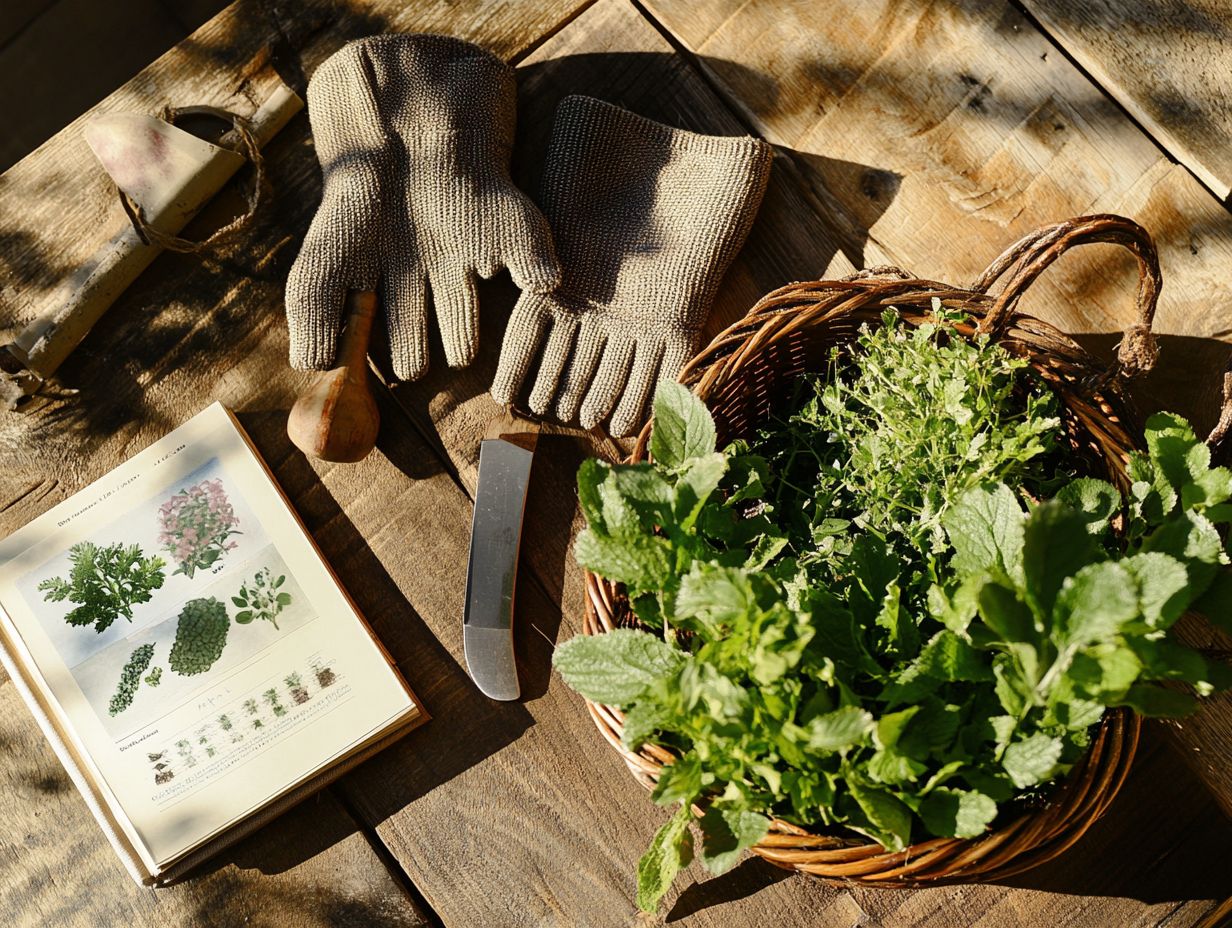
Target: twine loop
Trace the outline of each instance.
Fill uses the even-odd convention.
[[[173,125],[182,117],[201,115],[214,117],[230,123],[238,145],[237,152],[252,163],[254,171],[253,181],[246,195],[247,208],[245,212],[201,241],[194,241],[161,231],[149,223],[140,206],[124,191],[117,187],[120,202],[136,233],[143,243],[179,253],[201,253],[218,250],[236,239],[251,226],[262,201],[263,192],[267,185],[264,162],[250,120],[218,107],[204,105],[175,108],[167,105],[158,117]]]

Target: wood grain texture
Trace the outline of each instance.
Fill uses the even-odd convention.
[[[1194,173],[1220,200],[1232,193],[1232,10],[1221,0],[1021,0],[1023,4],[1059,46],[1063,48],[1174,157]]]
[[[8,533],[116,465],[216,397],[245,413],[253,407],[278,410],[253,426],[264,447],[285,442],[285,412],[307,379],[288,370],[281,296],[286,269],[319,196],[319,173],[302,116],[267,153],[275,191],[298,187],[311,192],[285,215],[276,204],[241,251],[204,264],[178,256],[165,256],[124,296],[64,369],[64,385],[84,390],[78,400],[50,403],[28,416],[5,416],[0,426],[0,531]],[[23,925],[258,925],[262,926],[419,925],[425,921],[369,842],[369,834],[328,790],[218,859],[192,880],[159,892],[133,887],[10,686],[5,682],[0,810],[5,827],[0,848],[0,905]],[[82,140],[80,119],[0,179],[0,324],[10,334],[35,313],[58,279],[123,220]],[[237,4],[100,105],[102,109],[150,111],[165,102],[209,102],[249,112],[268,84],[271,34],[256,3]],[[471,23],[471,35],[508,54],[527,45],[571,14],[569,3],[524,5],[501,13],[471,6],[439,3],[410,8],[391,3],[391,17],[332,5],[297,6],[283,25],[317,61],[349,37],[393,26],[445,29],[450,22]],[[243,207],[233,187],[198,221],[198,229],[219,223]]]
[[[1151,232],[1158,244],[1165,283],[1156,319],[1162,355],[1157,369],[1133,391],[1143,413],[1166,407],[1187,416],[1202,434],[1214,424],[1232,327],[1232,299],[1225,283],[1232,264],[1232,216],[1187,171],[1170,161],[1009,3],[959,0],[907,4],[837,0],[821,18],[804,6],[725,0],[702,7],[679,0],[647,0],[647,8],[699,61],[730,101],[768,140],[793,150],[817,196],[832,202],[871,243],[855,263],[894,263],[920,276],[960,284],[972,280],[1003,247],[1038,226],[1083,213],[1113,212],[1134,218]],[[1110,359],[1121,332],[1133,319],[1134,264],[1128,253],[1101,244],[1070,254],[1037,282],[1020,306],[1065,330],[1098,355]],[[1232,703],[1222,699],[1206,703],[1194,724],[1175,729],[1190,757],[1200,745],[1212,758],[1198,768],[1232,813],[1232,737]],[[870,216],[869,196],[891,198]],[[864,165],[855,171],[835,165],[853,162]]]
[[[662,817],[591,726],[581,701],[549,673],[552,643],[574,634],[581,585],[567,552],[575,510],[572,472],[592,441],[551,435],[541,438],[531,490],[516,626],[525,701],[498,705],[479,696],[463,670],[460,625],[477,439],[494,408],[484,395],[515,290],[504,275],[482,288],[482,357],[467,371],[447,372],[437,345],[429,378],[377,395],[384,426],[375,452],[357,466],[308,462],[285,437],[286,410],[308,378],[287,370],[281,284],[320,195],[319,173],[302,116],[266,152],[277,198],[243,251],[206,264],[164,255],[98,326],[63,371],[65,384],[82,392],[0,422],[0,531],[8,532],[105,472],[215,398],[232,405],[339,574],[435,718],[322,795],[334,813],[303,805],[194,880],[164,892],[133,889],[70,788],[48,799],[28,786],[58,769],[8,686],[0,735],[17,747],[0,755],[0,777],[25,789],[2,820],[18,822],[0,881],[0,905],[32,907],[31,924],[320,924],[268,919],[285,909],[341,925],[413,924],[416,917],[344,815],[350,809],[375,831],[444,923],[451,926],[605,926],[632,923],[634,863]],[[837,890],[750,860],[718,880],[693,869],[666,904],[672,926],[884,925],[1192,924],[1221,897],[1232,838],[1169,750],[1147,751],[1135,777],[1137,802],[1121,805],[1040,882],[907,893]],[[556,99],[567,92],[591,92],[668,122],[712,132],[741,132],[741,122],[714,98],[697,72],[625,0],[602,0],[540,46],[540,40],[576,13],[572,4],[382,4],[360,9],[314,5],[283,11],[282,29],[305,57],[274,55],[284,70],[309,70],[346,37],[382,28],[446,30],[524,59],[519,177],[532,189]],[[806,151],[776,159],[774,181],[749,245],[726,281],[711,326],[738,316],[762,292],[790,278],[844,271],[880,247],[866,233],[895,204],[896,177],[859,159],[830,158],[827,168],[855,190],[854,206],[814,181],[811,156]],[[0,294],[0,325],[16,328],[74,259],[88,252],[111,218],[71,127],[0,181],[0,262],[9,284]],[[166,95],[251,106],[263,80],[266,38],[255,5],[241,2],[103,105],[144,109]],[[332,908],[322,888],[341,884],[370,907]],[[199,222],[217,222],[240,205],[234,191]],[[98,866],[81,879],[64,864],[86,853]],[[748,81],[775,61],[769,57],[746,64]],[[354,857],[329,856],[346,844]]]

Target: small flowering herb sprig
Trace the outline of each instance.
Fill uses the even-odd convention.
[[[173,495],[161,505],[159,510],[160,530],[159,541],[179,565],[176,572],[192,578],[196,570],[210,567],[226,552],[234,549],[237,545],[230,537],[242,533],[237,529],[238,519],[224,489],[220,478],[204,480]]]
[[[232,601],[240,610],[235,617],[237,624],[248,624],[257,619],[268,621],[278,630],[277,615],[293,601],[290,593],[280,590],[286,580],[285,574],[275,578],[268,567],[264,567],[255,574],[252,580],[244,583],[237,595],[232,597]]]

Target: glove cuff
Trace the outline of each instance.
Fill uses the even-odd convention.
[[[764,193],[773,156],[770,146],[756,138],[707,136],[668,126],[588,96],[566,96],[557,110],[543,183],[543,204],[565,272],[561,295],[565,302],[606,306],[633,321],[646,314],[679,329],[694,330],[702,325],[719,282],[747,236]]]

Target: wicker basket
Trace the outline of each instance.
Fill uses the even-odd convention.
[[[958,329],[967,335],[985,331],[1011,353],[1024,357],[1061,398],[1066,438],[1093,474],[1102,474],[1124,488],[1126,454],[1137,445],[1124,387],[1128,380],[1151,369],[1157,357],[1151,326],[1160,286],[1158,259],[1150,236],[1134,222],[1117,216],[1099,215],[1073,219],[1032,233],[1008,248],[968,290],[910,276],[895,268],[874,268],[844,280],[792,284],[766,295],[742,320],[719,335],[683,370],[680,379],[705,401],[716,419],[720,443],[750,435],[803,372],[823,370],[832,348],[852,341],[862,325],[879,326],[885,309],[895,310],[906,325],[917,325],[932,318],[932,300],[970,315],[971,323]],[[976,839],[929,839],[895,853],[859,836],[821,835],[777,819],[753,852],[774,864],[835,881],[898,887],[998,879],[1024,871],[1056,856],[1077,841],[1110,805],[1128,773],[1139,736],[1139,719],[1127,710],[1108,711],[1087,753],[1044,804]],[[1015,311],[1016,303],[1034,280],[1064,252],[1077,245],[1097,242],[1121,244],[1138,258],[1137,321],[1125,332],[1114,365],[1105,369],[1075,342],[1049,324]],[[650,743],[634,754],[622,746],[623,714],[616,708],[587,702],[593,720],[639,781],[651,788],[673,753]],[[597,634],[637,624],[619,587],[587,572],[586,634]],[[650,425],[642,433],[629,460],[645,459]],[[989,292],[1003,278],[999,292]]]

